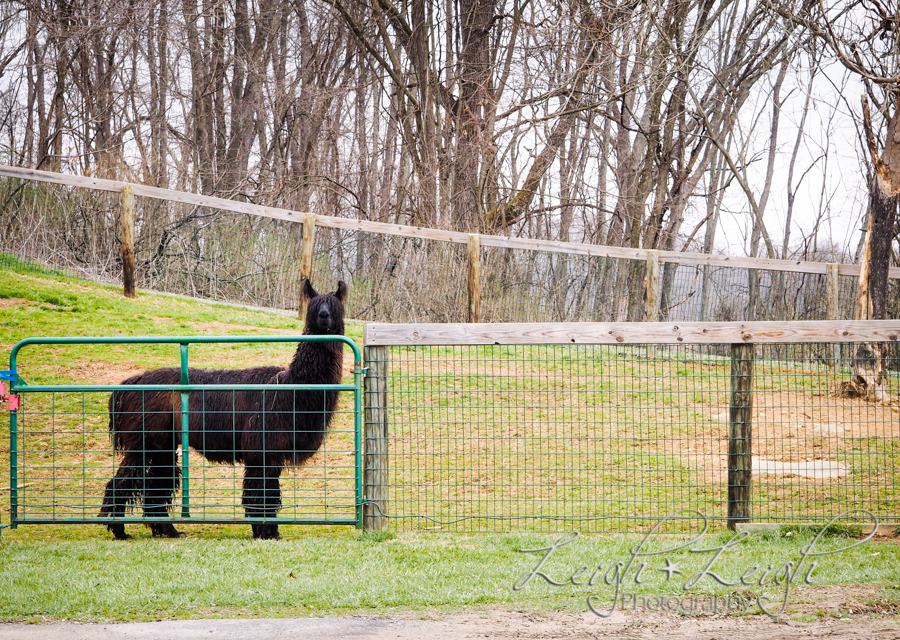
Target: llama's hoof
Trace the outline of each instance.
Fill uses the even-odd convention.
[[[177,530],[172,524],[160,524],[158,525],[151,525],[151,529],[153,537],[161,537],[174,539],[175,538],[183,538],[187,535]]]
[[[278,525],[267,525],[263,524],[261,525],[253,525],[253,535],[255,539],[270,540],[281,540],[278,529]]]
[[[113,533],[116,540],[131,540],[133,536],[126,534],[125,530],[124,525],[118,524],[108,525],[109,532]]]

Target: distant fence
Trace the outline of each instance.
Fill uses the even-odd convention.
[[[877,404],[839,389],[838,380],[850,377],[856,342],[898,344],[900,320],[866,322],[525,324],[367,325],[365,338],[366,386],[366,527],[466,531],[646,531],[664,517],[688,508],[702,511],[715,529],[742,523],[825,523],[843,512],[866,508],[884,522],[900,523],[900,363],[895,355],[887,364],[890,404]]]
[[[190,193],[12,167],[0,169],[0,252],[74,272],[92,279],[113,283],[128,281],[130,272],[137,287],[225,301],[292,309],[299,305],[299,278],[310,274],[318,283],[343,279],[351,286],[349,312],[357,319],[390,322],[626,321],[661,320],[684,321],[819,320],[852,317],[859,266],[659,251],[463,233],[301,213]],[[900,317],[900,268],[890,269],[889,317]]]

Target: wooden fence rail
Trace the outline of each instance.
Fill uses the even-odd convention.
[[[582,344],[655,344],[814,343],[895,342],[900,334],[900,319],[859,321],[731,322],[694,322],[598,323],[583,322],[565,323],[502,323],[490,324],[444,323],[390,324],[368,323],[365,328],[365,344],[369,346],[440,345],[491,345]]]

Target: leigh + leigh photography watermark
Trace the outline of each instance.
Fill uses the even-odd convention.
[[[774,619],[784,613],[788,604],[792,587],[797,584],[814,584],[814,573],[818,565],[816,558],[838,554],[866,543],[875,535],[878,525],[876,517],[866,510],[847,512],[835,517],[817,533],[814,539],[780,564],[775,562],[763,566],[750,562],[736,570],[730,569],[727,576],[716,566],[726,554],[740,554],[740,546],[750,535],[748,531],[739,532],[719,546],[708,546],[701,543],[708,530],[708,519],[700,511],[686,510],[663,518],[624,556],[607,563],[578,563],[573,570],[554,566],[554,556],[560,548],[576,543],[578,532],[566,533],[546,548],[520,549],[520,553],[535,554],[537,563],[513,583],[513,590],[523,590],[532,582],[549,584],[554,587],[588,589],[587,607],[599,617],[609,617],[617,610],[669,611],[684,614],[738,615],[750,612],[754,606]],[[863,516],[874,525],[867,537],[837,549],[822,549],[822,539],[828,530],[848,520],[858,521]],[[662,540],[669,545],[652,551],[651,537],[667,522],[686,517],[702,522],[701,531],[685,542]],[[693,592],[705,581],[743,589],[744,593],[733,592],[725,596]],[[667,587],[652,593],[635,593],[633,585],[646,585],[651,588],[654,576]],[[685,567],[694,556],[702,558],[701,568],[694,570]]]

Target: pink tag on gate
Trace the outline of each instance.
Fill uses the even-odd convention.
[[[20,406],[20,398],[16,395],[10,395],[5,398],[9,404],[8,409],[9,411],[19,410]]]
[[[7,386],[5,382],[0,381],[0,397],[4,397],[8,394],[8,390]]]

